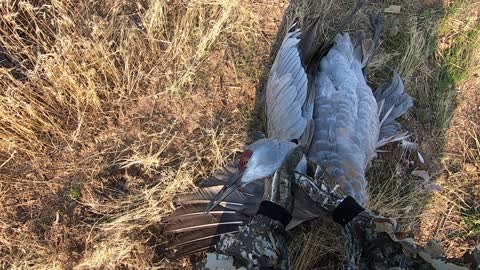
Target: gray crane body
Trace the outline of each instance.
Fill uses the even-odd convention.
[[[263,196],[265,178],[274,174],[291,150],[296,147],[295,140],[303,145],[305,155],[297,167],[298,173],[306,174],[306,159],[312,161],[324,172],[324,176],[336,183],[340,194],[353,197],[360,205],[365,206],[368,200],[365,173],[378,148],[388,143],[404,139],[406,135],[399,130],[399,125],[395,120],[412,106],[412,99],[404,91],[402,80],[398,74],[394,74],[391,82],[384,84],[375,92],[366,84],[365,71],[376,45],[362,33],[355,33],[353,40],[348,33],[338,33],[332,43],[319,49],[313,47],[317,27],[315,23],[302,31],[294,26],[290,28],[281,45],[270,72],[266,88],[265,100],[267,137],[248,146],[238,160],[199,184],[200,189],[194,193],[178,195],[174,202],[176,209],[170,216],[163,219],[165,233],[173,236],[165,248],[165,253],[174,258],[213,247],[224,233],[238,233],[238,227],[248,221],[257,211]],[[290,229],[306,220],[317,217],[324,212],[301,191],[294,188],[292,219],[286,229]]]

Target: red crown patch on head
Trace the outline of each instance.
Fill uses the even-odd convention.
[[[238,167],[241,173],[242,172],[246,169],[249,160],[253,154],[253,152],[252,151],[247,149],[242,154],[239,159],[240,159]]]

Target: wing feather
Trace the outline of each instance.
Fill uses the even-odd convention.
[[[271,70],[266,89],[266,105],[267,131],[268,137],[276,139],[287,140],[300,139],[304,133],[308,122],[311,118],[304,108],[307,101],[308,80],[307,79],[306,68],[303,64],[299,49],[299,43],[301,40],[301,32],[297,29],[292,32],[288,33],[283,42],[280,48]]]
[[[208,214],[204,214],[205,207],[215,195],[237,172],[236,166],[231,166],[225,169],[216,172],[214,176],[199,183],[200,189],[192,193],[178,195],[174,200],[173,205],[177,207],[171,215],[162,219],[165,233],[170,237],[169,241],[162,246],[166,256],[177,257],[183,256],[213,247],[222,234],[236,232],[239,226],[245,223],[251,216],[255,215],[263,195],[263,181],[257,181],[241,187],[226,198],[225,202],[216,207]],[[292,28],[283,41],[273,65],[267,82],[266,93],[267,132],[269,138],[285,140],[301,139],[305,132],[304,143],[309,143],[313,133],[314,124],[312,120],[314,98],[313,87],[309,87],[307,70],[312,57],[321,55],[312,46],[315,38],[318,20],[303,33]],[[294,218],[295,224],[315,216],[309,212],[297,210],[293,213],[301,213],[300,218]]]

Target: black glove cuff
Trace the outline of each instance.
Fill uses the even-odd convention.
[[[270,201],[262,201],[257,212],[257,214],[261,214],[273,220],[280,221],[285,227],[291,221],[292,217],[290,213],[284,208],[281,206]]]
[[[364,208],[357,203],[355,199],[350,196],[348,196],[339,204],[333,212],[332,214],[333,218],[334,221],[342,225],[343,226],[347,225],[348,223],[360,213],[365,210]]]

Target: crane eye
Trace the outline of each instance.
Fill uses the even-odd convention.
[[[238,168],[240,172],[243,172],[246,168],[249,160],[253,154],[253,152],[252,151],[247,149],[242,154],[239,159],[239,163]]]

